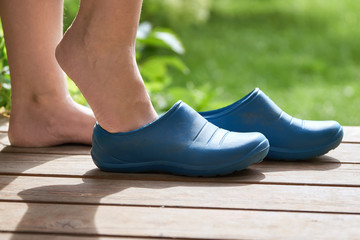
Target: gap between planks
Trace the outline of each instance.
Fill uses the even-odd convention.
[[[352,239],[356,239],[355,234],[358,236],[359,232],[354,231],[354,228],[352,228],[352,224],[350,223],[349,225],[345,226],[342,228],[338,228],[338,232],[340,232],[340,235],[341,237],[341,234],[345,234],[346,233],[340,231],[348,228],[346,227],[350,227],[350,229],[346,234],[346,236],[342,236],[349,239],[354,238]],[[330,221],[330,224],[326,224],[322,223],[322,229],[328,229],[330,225],[330,232],[332,229],[336,229],[337,225],[335,226],[333,223],[337,221],[339,219],[333,219],[333,221]],[[170,177],[166,175],[158,175],[152,174],[154,175],[146,175],[148,177],[153,177],[160,176],[160,180],[158,179],[155,180],[157,181],[161,181],[161,179],[168,181],[167,177]],[[312,221],[310,216],[310,219],[305,219],[307,220],[311,220],[305,224],[307,226],[314,223],[317,223],[322,222],[315,219],[312,219]],[[283,221],[287,224],[295,217],[296,219],[296,216],[299,216],[303,213],[293,213],[292,217],[287,219],[289,220],[287,221]],[[325,240],[327,237],[329,238],[336,236],[339,237],[339,235],[335,234],[337,233],[335,231],[332,236],[328,234],[326,238],[326,236],[322,235],[318,235],[319,237],[323,237]],[[49,206],[45,204],[35,203],[29,203],[28,206],[38,206],[40,205],[45,206]],[[95,236],[96,234],[96,239],[99,239],[98,236],[106,236],[104,235],[100,235],[101,233],[101,231],[100,230],[98,234],[96,229],[95,232],[96,231]],[[227,235],[226,228],[223,233],[224,234],[226,239],[228,239],[232,237]],[[61,231],[53,234],[54,237],[56,234],[60,234],[67,235],[68,233],[65,233]],[[349,141],[349,143],[358,143],[357,140],[359,135],[351,135],[357,137],[356,141]],[[271,182],[260,182],[260,183],[255,181],[254,183],[263,184],[271,184]],[[166,239],[174,237],[170,234],[174,234],[174,231],[170,231],[170,233],[169,233],[171,237],[165,237]],[[120,234],[115,234],[114,237],[124,236],[128,236],[126,235]],[[84,176],[84,178],[85,179],[88,177],[92,178],[92,177],[96,178],[100,176]],[[255,232],[253,235],[246,235],[243,237],[251,237],[256,236]],[[280,239],[286,235],[287,234],[282,233],[283,235],[280,234],[278,237]],[[105,179],[109,179],[113,178],[113,175],[106,176]],[[136,238],[136,233],[133,237],[133,235],[129,235],[130,239],[132,239]],[[111,226],[106,226],[105,229],[104,233],[108,233],[106,230],[109,228],[111,228]],[[357,218],[350,218],[356,222],[359,222],[359,219]],[[75,175],[74,174],[74,179],[77,178],[83,177],[83,176]],[[235,227],[236,230],[236,226],[232,227],[227,230],[231,232]],[[271,218],[267,221],[273,221],[274,219],[277,220],[275,216],[274,218]],[[273,184],[277,184],[282,185],[287,183],[281,183],[283,182],[277,183],[276,182]],[[239,183],[239,179],[235,179],[234,183]],[[261,212],[265,212],[262,210],[258,212],[263,215],[260,216],[266,216]],[[315,235],[313,231],[312,233],[312,235],[317,236],[316,230],[313,230],[315,231]],[[91,235],[83,235],[79,234],[75,236],[89,236]],[[291,227],[294,229],[298,228],[298,227],[297,223],[296,226]],[[163,231],[160,231],[158,235],[163,235]],[[63,175],[64,178],[68,178],[70,176],[66,175]],[[259,227],[258,230],[260,233],[263,229]],[[184,181],[184,178],[180,178],[182,177],[176,179],[180,179],[180,181]],[[269,229],[269,228],[265,228],[265,232],[270,230]],[[129,207],[127,206],[123,206],[122,209],[127,208]],[[342,222],[345,222],[345,220],[339,222],[339,224],[340,226]],[[289,235],[286,237],[292,237],[296,234],[293,235]],[[156,238],[155,237],[155,236],[151,236],[150,239]],[[262,235],[262,237],[260,236],[259,238],[267,238]],[[355,130],[358,132],[359,128],[357,128],[353,130]],[[351,187],[351,185],[345,185],[343,186]],[[103,206],[97,206],[99,207],[103,210]],[[142,238],[140,239],[146,239],[150,236]],[[291,184],[301,184],[299,183],[288,183]],[[200,222],[204,220],[200,219],[197,221]],[[22,227],[23,225],[19,224],[18,228],[19,227]],[[241,233],[238,233],[240,234],[236,236],[237,239],[239,235],[240,236]],[[348,163],[342,162],[341,164],[346,164]],[[247,229],[243,229],[243,230],[245,233]],[[56,175],[50,175],[49,176],[53,177]],[[302,184],[306,185],[309,183],[303,183]],[[143,177],[144,175],[140,175],[142,176],[137,176],[139,177]],[[158,212],[154,212],[154,215],[158,214],[156,213]],[[155,220],[153,219],[149,219],[149,221]],[[271,238],[275,236],[274,235],[272,235],[271,234]],[[339,163],[337,162],[334,163],[338,165]],[[286,210],[285,214],[289,213]],[[260,217],[259,221],[263,220]],[[213,235],[211,235],[210,238],[213,238]],[[332,217],[333,213],[329,215]],[[158,226],[156,225],[153,227],[155,228]],[[39,234],[43,229],[40,229],[40,230]],[[110,207],[116,207],[114,206],[107,206]],[[114,208],[114,210],[118,209],[119,208]],[[181,234],[182,233],[178,232],[180,235],[181,237]],[[69,233],[72,237],[73,236],[75,235],[71,235],[71,233]],[[298,236],[302,236],[297,234],[295,235]],[[131,179],[134,176],[130,176]],[[58,205],[62,203],[60,203],[55,204]],[[144,209],[147,209],[147,207],[144,207]],[[248,210],[244,210],[244,214],[246,211]],[[315,213],[313,213],[314,215],[318,215]],[[118,226],[112,226],[113,228]],[[200,237],[201,236],[197,236],[196,238]],[[47,153],[46,151],[42,153]],[[265,169],[266,171],[266,167],[262,169]],[[227,183],[228,183],[226,179],[225,181]],[[16,231],[21,231],[20,229]],[[71,205],[71,203],[67,204],[70,205]],[[199,210],[197,209],[192,209],[195,210]],[[265,178],[267,177],[265,174]],[[101,178],[103,177],[105,176],[101,176]],[[118,213],[122,213],[121,211]],[[265,219],[266,221],[266,217],[264,217]],[[190,238],[188,239],[192,239],[194,238]],[[328,186],[329,188],[329,185],[325,185]],[[108,216],[109,214],[105,215]],[[353,163],[350,164],[353,165]],[[136,179],[139,180],[139,179],[140,178]],[[231,208],[230,211],[232,211]],[[186,217],[183,218],[186,219]],[[348,220],[352,221],[349,219],[348,219]],[[98,226],[98,224],[95,225]],[[331,226],[332,224],[333,228]],[[276,164],[278,163],[273,163]],[[337,176],[332,176],[335,177]],[[75,207],[74,210],[76,209]],[[175,210],[177,209],[172,209]],[[280,212],[281,214],[281,209]],[[133,211],[129,212],[130,213]],[[185,231],[187,230],[182,230]],[[276,236],[277,236],[276,234],[275,235]]]
[[[226,180],[228,179],[217,181],[221,177],[209,178],[195,178],[176,176],[183,179],[174,178],[170,179],[165,178],[167,175],[163,176],[162,174],[155,175],[149,175],[145,178],[143,174],[136,174],[140,176],[123,176],[114,178],[90,176],[81,176],[75,175],[39,174],[20,174],[4,173],[0,173],[0,177],[3,176],[26,177],[45,177],[58,178],[81,179],[85,179],[108,180],[119,180],[142,181],[152,181],[156,182],[163,181],[171,182],[200,183],[206,182],[211,183],[215,183],[238,184],[242,184],[242,183],[255,185],[271,185],[302,186],[330,187],[355,188],[360,188],[360,183],[359,185],[353,184],[342,184],[320,183],[311,183],[303,182],[305,183],[287,182],[273,182],[269,181],[263,182],[247,180]]]
[[[16,203],[35,204],[39,204],[68,205],[77,206],[75,205],[84,206],[96,206],[94,207],[103,206],[116,207],[151,208],[156,208],[179,209],[184,209],[184,210],[188,209],[211,210],[216,210],[220,211],[225,210],[238,211],[271,212],[276,213],[274,212],[295,213],[325,214],[334,215],[353,215],[360,216],[360,212],[347,212],[325,211],[315,211],[297,210],[287,209],[283,210],[279,209],[247,208],[235,208],[217,207],[185,206],[177,206],[155,205],[148,205],[126,204],[106,204],[102,203],[100,204],[96,204],[76,202],[62,202],[40,201],[27,201],[5,200],[0,200],[0,202],[5,203]]]
[[[0,186],[3,186],[0,192],[0,202],[16,202],[39,203],[98,205],[153,207],[192,208],[214,209],[283,211],[349,214],[360,214],[360,188],[352,188],[330,187],[326,188],[310,186],[265,185],[210,183],[198,183],[141,181],[91,180],[54,178],[24,177],[12,178],[3,176],[0,180]]]
[[[7,231],[55,233],[88,234],[100,235],[107,234],[114,236],[157,237],[227,239],[249,238],[254,239],[288,239],[296,236],[300,239],[307,239],[310,235],[314,239],[331,239],[335,236],[339,239],[358,239],[360,230],[358,226],[360,215],[302,213],[255,211],[244,211],[200,209],[149,208],[127,207],[72,205],[63,204],[15,203],[2,203],[0,207],[3,216],[0,220],[0,231]]]
[[[117,240],[115,239],[124,240],[153,240],[174,239],[172,238],[154,238],[146,237],[142,238],[136,237],[116,237],[118,236],[111,237],[96,235],[97,236],[92,235],[82,234],[72,234],[46,233],[36,232],[38,233],[31,232],[27,232],[5,231],[0,232],[0,239],[5,240],[47,240],[51,239],[54,240],[74,240],[74,238],[78,239],[79,240]],[[206,240],[208,239],[203,239]]]
[[[58,154],[75,155],[79,154],[81,155],[90,153],[90,146],[80,145],[64,145],[52,147],[42,148],[22,148],[10,146],[6,131],[0,131],[0,149],[2,152],[31,153],[35,153]],[[344,138],[342,143],[351,144],[360,144],[360,127],[353,127],[344,127]],[[0,128],[1,130],[1,125]]]
[[[163,237],[165,238],[153,237],[134,237],[132,236],[124,237],[104,235],[85,234],[57,233],[51,233],[31,232],[21,231],[23,232],[13,231],[0,231],[0,239],[5,240],[50,240],[48,239],[55,240],[74,240],[75,237],[78,240],[158,240],[175,239],[171,238]],[[210,239],[192,238],[181,238],[187,240],[208,240]]]
[[[80,155],[83,157],[90,156],[90,147],[82,145],[64,145],[55,147],[43,148],[21,148],[9,146],[3,147],[0,142],[0,156],[4,154],[14,154],[15,157],[18,154],[30,154],[39,155],[43,154],[50,155],[62,155],[63,157],[70,156]],[[331,151],[325,155],[318,157],[314,159],[307,160],[303,160],[300,162],[310,162],[315,161],[340,163],[339,162],[346,164],[348,163],[355,164],[360,164],[360,144],[341,143],[339,147]],[[299,162],[298,160],[294,162]],[[22,155],[18,155],[19,157]]]
[[[96,178],[100,179],[105,178],[142,180],[145,179],[150,180],[185,181],[206,182],[244,182],[256,184],[276,184],[299,185],[328,186],[334,186],[351,187],[360,185],[359,177],[353,173],[360,168],[356,166],[360,161],[358,152],[360,152],[360,145],[348,144],[341,144],[339,148],[331,152],[327,155],[310,161],[294,162],[266,161],[260,164],[253,165],[250,170],[245,170],[247,174],[255,171],[260,171],[259,176],[250,176],[241,177],[241,173],[239,178],[231,179],[234,174],[227,178],[217,178],[213,179],[178,177],[169,175],[157,174],[124,174],[104,173],[99,171],[94,175],[91,166],[93,166],[92,161],[89,155],[80,155],[74,156],[70,155],[47,154],[43,153],[39,154],[33,153],[6,153],[0,152],[0,156],[3,161],[0,161],[0,174],[9,175],[36,176],[44,176],[82,178]],[[295,178],[299,177],[300,179],[304,177],[304,172],[299,175],[299,171],[309,171],[309,174],[315,174],[315,179],[300,182]],[[285,173],[283,177],[292,180],[287,182],[282,179],[280,173],[280,179],[271,179],[271,176],[278,176],[273,172],[290,172],[296,171],[294,174]],[[347,181],[332,181],[319,182],[320,175],[326,179],[337,178],[342,178],[344,173]],[[335,171],[336,175],[319,173],[318,171],[325,171],[337,168],[346,169],[346,171]],[[68,146],[76,151],[77,147]],[[260,182],[261,178],[265,178],[265,181]],[[261,175],[261,171],[267,173]],[[354,175],[354,179],[351,179],[351,175]],[[342,164],[348,164],[348,167]],[[270,181],[268,176],[270,173]]]
[[[7,153],[0,153],[0,174],[8,175],[51,176],[61,177],[111,179],[128,179],[175,181],[215,182],[248,182],[255,183],[260,182],[265,183],[321,185],[356,186],[360,186],[360,164],[351,164],[331,163],[315,161],[306,162],[295,162],[265,161],[259,164],[254,164],[249,168],[228,176],[212,178],[198,178],[184,177],[165,174],[152,174],[148,173],[140,174],[112,173],[100,171],[93,163],[90,156],[75,156],[22,154],[21,156]]]

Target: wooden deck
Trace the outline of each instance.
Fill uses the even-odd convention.
[[[231,176],[215,178],[191,178],[160,174],[120,174],[101,172],[94,165],[89,154],[89,147],[81,146],[63,146],[48,148],[26,149],[9,146],[7,135],[7,121],[0,118],[0,239],[73,239],[77,240],[92,239],[168,239],[172,238],[193,239],[360,239],[360,127],[346,127],[344,140],[340,147],[325,156],[307,161],[295,162],[265,161]]]

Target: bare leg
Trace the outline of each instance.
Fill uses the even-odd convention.
[[[56,50],[56,57],[62,68],[76,83],[84,95],[94,112],[97,120],[102,127],[110,132],[122,132],[136,129],[156,119],[157,115],[151,103],[138,69],[135,57],[135,41],[142,0],[108,0],[104,1],[92,0],[81,1],[79,13],[73,24],[67,32]]]
[[[10,121],[9,136],[10,140],[13,145],[30,147],[35,146],[46,146],[72,142],[91,144],[92,129],[95,121],[91,110],[74,103],[70,97],[67,90],[65,74],[59,66],[55,57],[55,49],[62,36],[62,0],[10,0],[0,0],[0,12],[4,30],[10,68],[12,85],[12,109]]]

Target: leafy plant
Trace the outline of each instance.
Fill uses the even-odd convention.
[[[183,74],[184,77],[191,72],[178,55],[184,54],[185,50],[181,42],[175,33],[169,29],[161,28],[153,28],[149,22],[144,22],[140,24],[137,36],[137,59],[139,67],[154,106],[158,111],[163,112],[170,108],[175,101],[181,99],[188,103],[197,110],[203,110],[217,93],[219,89],[212,88],[208,85],[204,85],[197,88],[193,82],[186,82],[179,85],[174,84],[170,68],[172,68]],[[160,51],[162,49],[168,50],[165,53]]]
[[[139,25],[136,46],[137,60],[140,71],[153,104],[157,111],[162,112],[170,108],[175,101],[182,99],[192,105],[195,109],[200,110],[204,108],[217,92],[206,85],[198,88],[191,82],[187,82],[186,84],[179,86],[174,85],[170,68],[180,72],[184,75],[189,74],[190,71],[178,55],[186,53],[183,45],[175,33],[169,29],[163,28],[154,28],[150,22],[144,22]],[[78,103],[85,104],[87,103],[73,82],[69,80],[68,84],[71,95]]]
[[[181,25],[188,25],[205,23],[208,19],[210,15],[212,0],[147,0],[143,2],[143,8],[142,19],[146,21],[150,21],[158,25],[167,26],[173,27]]]
[[[145,22],[140,24],[138,31],[136,48],[137,50],[137,59],[140,71],[146,84],[147,89],[150,95],[156,109],[162,111],[169,107],[169,103],[170,97],[166,94],[164,94],[171,85],[172,81],[172,77],[169,73],[169,68],[173,68],[185,74],[189,73],[189,70],[179,57],[174,54],[183,54],[185,51],[181,43],[175,34],[170,29],[157,28],[153,28],[149,22]],[[167,50],[160,53],[155,53],[159,50]]]
[[[64,9],[63,22],[63,26],[64,32],[70,26],[74,19],[78,11],[80,3],[80,0],[64,0]]]

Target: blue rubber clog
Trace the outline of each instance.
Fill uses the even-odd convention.
[[[259,89],[257,88],[240,100],[230,105],[220,109],[206,112],[199,113],[212,123],[220,127],[231,131],[242,132],[260,132],[266,136],[270,143],[270,149],[267,157],[272,159],[289,160],[298,160],[311,158],[322,155],[335,148],[340,144],[343,136],[343,131],[341,125],[335,121],[314,121],[302,120],[292,117],[283,111],[267,96]]]
[[[100,125],[96,124],[94,128],[91,154],[94,162],[101,170],[115,172],[166,172],[179,175],[208,177],[228,174],[245,168],[254,163],[261,162],[268,153],[269,145],[268,140],[260,133],[235,133],[219,128],[206,120],[194,110],[183,102],[179,101],[166,113],[153,122],[137,130],[121,133],[110,133],[103,129]]]

